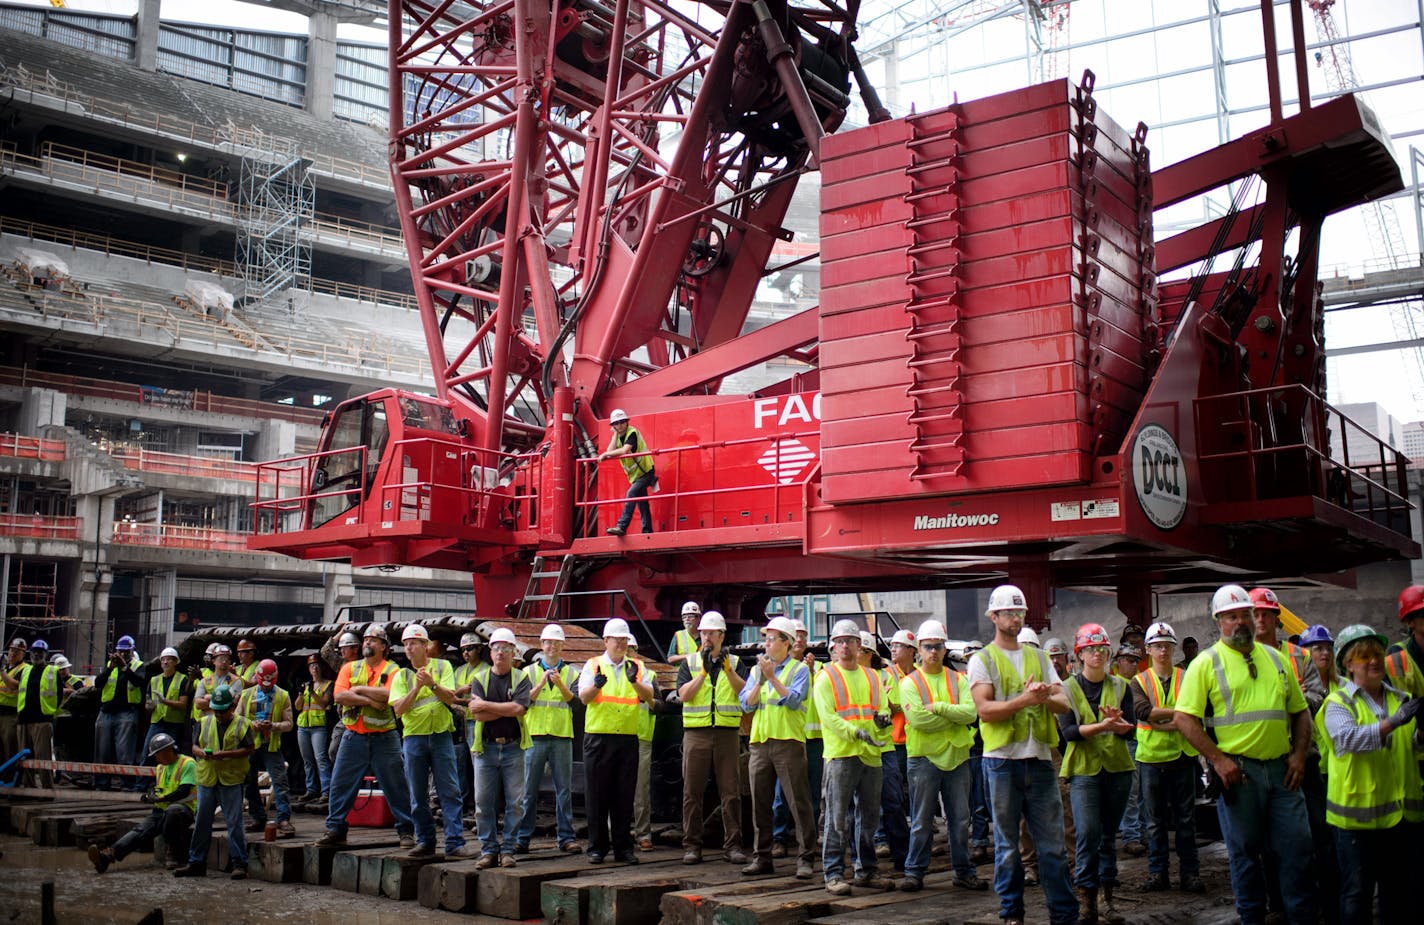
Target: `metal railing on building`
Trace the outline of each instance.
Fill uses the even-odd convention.
[[[82,525],[80,517],[71,516],[31,515],[12,513],[0,513],[0,535],[14,537],[78,541]]]

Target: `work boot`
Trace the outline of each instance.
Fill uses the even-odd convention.
[[[1203,881],[1199,876],[1193,875],[1182,877],[1180,881],[1180,889],[1184,892],[1198,894],[1205,893],[1206,889]]]
[[[467,843],[453,850],[446,849],[445,856],[449,858],[463,859],[476,858],[481,854],[480,849],[472,844]]]
[[[1081,893],[1082,910],[1079,919],[1080,925],[1099,925],[1099,911],[1098,888],[1082,888]]]
[[[982,891],[988,889],[988,882],[974,874],[964,876],[956,875],[953,881],[954,886],[958,888],[974,891]]]
[[[626,531],[624,527],[616,525],[608,528],[607,535],[616,537],[623,536]]]
[[[630,865],[638,865],[640,862],[635,852],[631,850],[614,851],[614,862]]]
[[[1037,866],[1026,866],[1024,869],[1024,886],[1035,886],[1039,884],[1039,875]]]
[[[244,827],[245,833],[259,833],[264,831],[266,820],[259,821],[255,819],[250,819]]]
[[[1102,921],[1108,925],[1121,925],[1126,919],[1116,911],[1113,898],[1114,887],[1110,885],[1103,885],[1101,889],[1103,900],[1100,912]]]
[[[283,839],[295,837],[296,831],[290,820],[284,820],[277,823],[277,831],[278,837]]]
[[[745,864],[748,860],[746,853],[739,847],[734,847],[727,850],[725,853],[726,860],[730,863],[735,864]]]
[[[831,894],[837,896],[848,896],[853,894],[852,886],[840,877],[834,877],[826,882],[825,889]]]
[[[921,878],[913,875],[907,875],[898,883],[898,891],[903,892],[917,892],[923,889],[923,882]]]
[[[1123,851],[1130,856],[1135,857],[1139,857],[1144,856],[1147,852],[1147,846],[1140,841],[1134,840],[1123,845]]]
[[[742,868],[741,873],[744,876],[754,876],[774,873],[774,864],[769,860],[759,861],[755,860]]]
[[[246,867],[242,866],[234,867],[230,875],[230,879],[237,881],[238,880],[246,880],[248,877],[248,871]]]
[[[894,891],[895,883],[889,879],[878,875],[864,874],[856,874],[852,882],[854,886],[882,892]]]
[[[689,849],[685,851],[682,861],[683,865],[693,865],[702,863],[702,855],[700,851],[696,849]]]
[[[409,850],[406,856],[410,858],[426,858],[435,856],[435,848],[433,844],[428,844],[422,843]]]
[[[528,842],[518,842],[515,847],[514,854],[519,855],[530,854],[530,847]]]
[[[207,872],[205,864],[191,862],[186,865],[178,868],[174,870],[173,875],[180,878],[193,877],[205,877]]]
[[[476,863],[475,868],[479,870],[485,870],[495,867],[499,862],[499,856],[486,853],[482,855]]]
[[[399,847],[406,849],[413,848],[415,845],[415,839],[413,833],[401,833],[398,840]]]
[[[774,842],[771,851],[771,858],[776,859],[785,858],[787,855],[787,848],[785,844],[778,842]]]
[[[344,847],[347,843],[347,839],[345,834],[332,830],[328,830],[322,837],[315,842],[315,847]]]
[[[799,880],[811,880],[814,874],[814,868],[812,864],[804,861],[799,861],[797,867],[795,877]]]
[[[105,873],[110,864],[116,862],[113,853],[108,849],[100,849],[98,845],[92,843],[88,848],[88,858],[95,867],[96,873],[101,874]]]
[[[891,855],[890,845],[881,843],[875,846],[875,853],[877,858],[882,859],[889,858]]]
[[[500,859],[499,866],[504,869],[511,869],[517,867],[517,862],[514,856],[510,855],[503,855]]]
[[[1167,872],[1152,873],[1143,883],[1140,888],[1142,892],[1162,892],[1170,889],[1170,881]]]
[[[654,846],[651,838],[647,837],[643,837],[638,840],[637,846],[639,851],[646,852],[652,851]],[[576,846],[575,848],[571,850],[577,850]]]

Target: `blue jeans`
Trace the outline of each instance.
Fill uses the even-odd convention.
[[[818,820],[821,816],[824,771],[823,748],[823,740],[819,738],[807,738],[806,744],[809,790],[812,806],[812,820]],[[791,812],[778,781],[774,792],[773,805],[773,842],[780,844],[790,846],[798,843]]]
[[[891,861],[894,869],[903,870],[905,866],[910,836],[905,800],[905,771],[895,750],[882,753],[882,784],[880,796],[880,825],[871,832],[857,826],[857,835],[862,843],[862,850],[868,850],[872,855],[881,835],[891,851]]]
[[[280,751],[268,751],[265,747],[251,755],[249,773],[246,784],[246,793],[250,814],[256,823],[265,824],[268,815],[260,790],[258,779],[259,772],[266,769],[270,778],[278,822],[289,821],[291,816],[289,792],[288,770],[284,754]]]
[[[518,830],[522,820],[524,791],[524,752],[517,741],[502,744],[486,741],[482,753],[475,757],[475,780],[478,836],[484,853],[491,855],[514,855],[518,840]],[[499,838],[498,825],[501,800],[504,808],[503,839]]]
[[[308,727],[298,727],[298,742],[305,769],[305,788],[308,795],[329,793],[331,771],[331,767],[327,752],[328,748],[328,732],[325,725]]]
[[[950,771],[941,770],[930,759],[922,757],[908,757],[910,806],[912,813],[909,848],[905,869],[906,875],[923,879],[930,862],[935,816],[942,802],[946,816],[953,869],[958,876],[967,878],[976,875],[975,867],[970,860],[968,841],[970,816],[971,766],[967,760]]]
[[[1144,842],[1146,834],[1146,821],[1145,814],[1142,810],[1143,802],[1141,794],[1140,779],[1135,769],[1136,740],[1130,739],[1126,741],[1130,757],[1134,758],[1134,770],[1131,775],[1130,790],[1122,819],[1119,827],[1123,843]]]
[[[1020,821],[1025,822],[1038,854],[1040,882],[1045,892],[1051,925],[1076,925],[1080,913],[1067,870],[1062,802],[1052,762],[1041,759],[1019,760],[985,757],[983,761],[989,788],[995,844],[994,888],[1001,901],[1000,918],[1024,918],[1024,871],[1019,852]]]
[[[367,771],[372,771],[384,794],[388,806],[396,821],[395,828],[399,834],[413,834],[414,823],[410,813],[410,791],[404,771],[399,734],[395,732],[359,734],[348,731],[341,742],[332,774],[326,823],[326,830],[344,837],[348,828],[346,817],[353,807]]]
[[[620,529],[626,530],[631,522],[635,505],[636,506],[644,533],[653,533],[652,517],[649,503],[646,499],[652,485],[656,480],[655,472],[647,472],[631,483],[626,496],[629,500],[625,504],[617,524]]]
[[[1409,920],[1412,887],[1409,852],[1418,848],[1417,844],[1410,844],[1407,824],[1380,830],[1348,830],[1332,827],[1336,853],[1340,863],[1341,881],[1339,912],[1341,925],[1371,925],[1373,918],[1373,898],[1378,887],[1381,925],[1400,925]]]
[[[518,831],[518,843],[526,846],[532,837],[536,820],[538,801],[546,765],[551,769],[554,787],[558,843],[562,846],[575,841],[572,798],[572,739],[550,736],[533,737],[531,747],[525,752],[523,815]]]
[[[993,845],[987,781],[984,772],[982,755],[971,755],[969,760],[971,779],[971,823],[970,844],[972,848],[989,848]]]
[[[1075,847],[1076,863],[1075,885],[1085,890],[1118,885],[1116,842],[1119,827],[1132,785],[1133,772],[1114,772],[1102,771],[1095,775],[1070,777],[1069,782],[1071,803],[1076,835]]]
[[[188,858],[190,864],[206,866],[215,812],[220,805],[227,831],[230,858],[233,866],[245,868],[248,864],[246,841],[243,826],[242,808],[244,786],[240,783],[231,785],[201,786],[197,787],[197,810],[194,823]]]
[[[95,763],[112,763],[132,765],[137,763],[137,746],[136,717],[133,711],[125,710],[117,713],[99,712],[95,722],[94,759]],[[111,777],[105,774],[95,774],[94,779],[95,790],[110,790]]]
[[[465,843],[455,750],[452,733],[444,732],[428,735],[406,735],[403,741],[404,769],[412,791],[411,811],[417,844],[433,847],[435,842],[434,822],[428,795],[428,782],[432,774],[441,807],[444,831],[444,852],[449,854],[461,848]]]
[[[1232,756],[1244,774],[1245,781],[1218,797],[1217,813],[1229,854],[1230,870],[1237,911],[1243,925],[1262,925],[1267,914],[1265,861],[1269,852],[1278,864],[1281,892],[1286,915],[1291,925],[1313,925],[1317,918],[1317,903],[1308,818],[1303,794],[1298,790],[1287,790],[1284,785],[1285,757],[1264,761]]]
[[[1145,813],[1149,853],[1149,873],[1168,875],[1170,864],[1168,837],[1169,826],[1176,831],[1176,845],[1181,879],[1199,876],[1200,867],[1195,835],[1195,780],[1197,765],[1194,759],[1161,764],[1138,763]]]
[[[870,767],[853,757],[831,759],[825,763],[825,824],[823,844],[823,870],[826,883],[843,876],[845,851],[856,828],[851,821],[851,807],[853,798],[857,805],[857,825],[867,836],[875,830],[880,812],[879,800],[882,787],[882,767]],[[874,876],[878,866],[876,856],[868,838],[856,841],[855,871],[857,875]]]

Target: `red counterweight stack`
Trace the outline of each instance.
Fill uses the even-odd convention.
[[[1096,111],[1089,76],[1082,89],[1060,80],[824,138],[821,238],[822,497],[830,503],[1086,482],[1095,457],[1117,452],[1149,382],[1151,357],[1159,347],[1157,292],[1153,261],[1151,180],[1143,126],[1133,136]]]

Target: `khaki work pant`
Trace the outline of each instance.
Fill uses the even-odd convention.
[[[721,807],[725,849],[740,848],[742,841],[739,760],[739,732],[738,727],[685,729],[683,745],[683,847],[687,850],[702,850],[704,825],[703,798],[710,775],[715,774]]]
[[[38,760],[53,760],[53,722],[41,722],[18,724],[19,747],[31,749],[31,758]],[[25,770],[24,775],[25,786],[53,789],[53,774],[49,771],[37,771]]]
[[[0,763],[7,761],[19,752],[18,730],[16,713],[12,712],[0,716]]]
[[[749,772],[755,837],[754,860],[758,863],[772,864],[773,827],[773,805],[776,783],[780,781],[784,797],[790,809],[795,827],[799,861],[814,865],[817,851],[817,829],[810,796],[805,742],[770,739],[750,747]]]
[[[639,740],[638,765],[633,821],[633,836],[636,841],[651,838],[651,776],[652,742]]]

